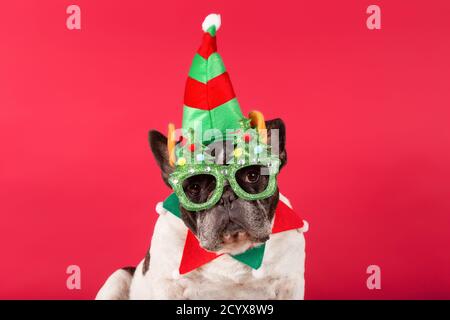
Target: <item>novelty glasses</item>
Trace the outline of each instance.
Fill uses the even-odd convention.
[[[208,164],[192,164],[179,167],[170,175],[169,182],[177,196],[182,206],[189,211],[199,211],[211,208],[221,199],[225,185],[229,184],[232,189],[238,197],[247,200],[258,200],[267,198],[274,194],[277,188],[276,177],[279,171],[280,161],[277,156],[270,156],[264,160],[246,164],[232,163],[228,165]]]

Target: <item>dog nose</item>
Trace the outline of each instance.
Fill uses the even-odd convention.
[[[226,207],[230,206],[233,201],[237,199],[237,197],[236,195],[229,185],[228,185],[224,187],[224,192],[223,190],[222,196],[219,202],[219,204]]]
[[[223,232],[222,237],[224,242],[226,243],[230,243],[244,240],[248,239],[248,233],[239,226],[237,224],[231,223],[230,223]]]

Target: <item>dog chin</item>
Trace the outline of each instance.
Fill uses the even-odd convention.
[[[254,247],[260,246],[269,240],[270,236],[256,238],[248,235],[248,233],[242,234],[240,232],[238,238],[226,238],[221,242],[215,242],[213,246],[210,242],[204,240],[200,242],[200,246],[207,251],[214,253],[218,255],[224,254],[237,255],[242,253]]]
[[[228,244],[224,244],[218,249],[220,250],[214,251],[218,254],[226,254],[235,255],[240,254],[256,246],[263,244],[263,242],[256,242],[249,240],[244,240],[237,242]]]
[[[244,240],[238,242],[227,244],[223,244],[219,250],[216,252],[219,254],[229,254],[234,255],[239,254],[244,252],[253,246],[253,242],[249,240]]]

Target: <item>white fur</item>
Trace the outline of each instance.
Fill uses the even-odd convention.
[[[132,279],[132,275],[128,272],[122,269],[119,269],[112,274],[107,280],[103,286],[99,291],[96,296],[96,300],[125,300],[129,299],[129,288],[131,284]]]
[[[168,212],[163,206],[163,202],[158,202],[155,209],[158,214],[160,215],[167,214]]]
[[[129,299],[303,299],[304,291],[305,238],[301,229],[288,231],[272,235],[267,242],[262,266],[257,272],[227,255],[223,255],[203,266],[193,271],[183,275],[179,275],[178,270],[185,241],[187,229],[182,220],[170,214],[164,214],[159,216],[155,227],[150,250],[150,259],[149,270],[143,275],[143,260],[137,267],[129,288]],[[115,299],[118,295],[116,290],[111,290],[117,280],[111,276],[100,291],[97,298],[106,298]],[[286,198],[281,196],[281,200],[290,206]]]
[[[204,20],[202,24],[202,29],[205,33],[212,25],[215,25],[216,27],[216,31],[218,31],[221,25],[221,18],[220,14],[209,14]]]

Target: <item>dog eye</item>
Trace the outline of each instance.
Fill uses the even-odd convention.
[[[254,170],[250,170],[246,175],[246,179],[245,177],[246,182],[252,183],[256,183],[259,179],[260,175],[258,171]]]
[[[187,187],[189,193],[191,193],[193,195],[198,195],[200,192],[201,188],[199,184],[195,183],[191,184]]]

